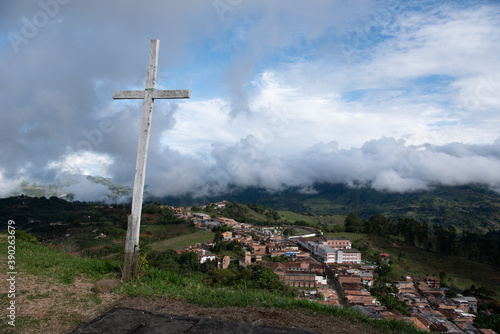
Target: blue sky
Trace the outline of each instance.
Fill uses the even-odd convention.
[[[309,188],[316,182],[362,183],[386,191],[414,191],[440,184],[450,185],[480,182],[500,190],[500,73],[500,5],[498,1],[275,1],[225,0],[182,2],[148,1],[149,6],[139,8],[131,1],[98,1],[41,0],[0,3],[0,87],[2,121],[0,125],[0,195],[7,196],[24,180],[40,182],[63,182],[69,174],[80,173],[109,177],[120,184],[132,184],[142,102],[112,101],[112,91],[144,88],[150,38],[160,38],[158,89],[192,89],[192,99],[185,101],[159,101],[155,103],[146,181],[155,195],[197,194],[201,196],[227,190],[231,186],[260,186],[275,192],[290,186]],[[102,197],[104,191],[86,183],[76,198]]]

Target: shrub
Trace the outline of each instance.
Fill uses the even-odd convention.
[[[26,240],[27,241],[34,244],[40,244],[40,243],[36,237],[22,230],[15,229],[15,235],[16,239]]]

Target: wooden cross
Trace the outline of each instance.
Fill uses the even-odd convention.
[[[132,203],[132,211],[128,218],[128,223],[125,247],[125,257],[122,280],[126,281],[134,277],[137,273],[139,240],[140,226],[144,186],[146,164],[152,113],[153,107],[154,99],[171,99],[190,98],[190,90],[155,90],[156,79],[159,48],[159,40],[154,38],[151,42],[149,57],[148,71],[145,90],[141,91],[115,91],[113,94],[113,99],[143,99],[143,110],[139,138]]]

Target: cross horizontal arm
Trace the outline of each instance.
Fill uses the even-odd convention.
[[[144,99],[145,95],[145,91],[114,91],[113,94],[113,99]]]
[[[152,96],[153,99],[171,99],[190,98],[191,90],[154,90]],[[144,99],[146,91],[114,91],[113,94],[113,99]]]
[[[173,99],[190,98],[191,92],[190,90],[156,90],[154,91],[153,92],[153,99]]]

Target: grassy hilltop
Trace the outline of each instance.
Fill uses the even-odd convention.
[[[148,308],[148,305],[169,310],[175,309],[179,312],[208,312],[215,307],[211,314],[222,316],[225,314],[216,308],[223,308],[228,312],[234,308],[244,308],[245,312],[258,314],[264,320],[267,315],[280,314],[284,317],[290,312],[294,318],[302,317],[304,326],[314,324],[317,320],[329,326],[328,330],[348,328],[356,332],[373,333],[391,332],[398,333],[419,333],[412,327],[395,321],[373,321],[350,309],[339,309],[322,305],[305,300],[299,300],[268,291],[248,289],[242,286],[229,289],[224,287],[208,286],[197,276],[186,276],[167,270],[151,268],[141,278],[122,285],[113,295],[91,293],[92,283],[103,277],[116,278],[120,276],[120,263],[112,260],[101,260],[93,258],[79,257],[63,253],[52,247],[32,243],[18,238],[16,242],[16,260],[17,266],[16,295],[16,329],[21,332],[40,333],[63,333],[87,321],[115,305],[124,305]],[[3,291],[0,295],[0,308],[5,310],[9,302],[8,294]],[[5,234],[0,234],[0,249],[7,249],[7,239]],[[0,271],[7,272],[5,256],[1,252],[0,261]],[[1,322],[0,331],[5,332],[10,329],[6,322]],[[284,314],[281,310],[287,310]]]

